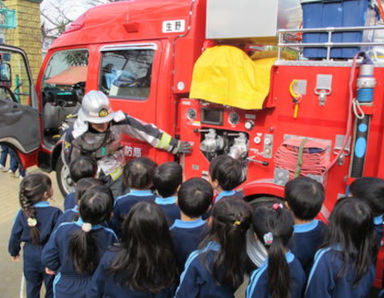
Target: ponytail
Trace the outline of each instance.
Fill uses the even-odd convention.
[[[38,245],[40,244],[40,233],[38,227],[38,222],[36,216],[36,209],[34,206],[34,204],[43,200],[44,193],[48,192],[51,187],[51,182],[50,178],[46,175],[41,173],[34,173],[26,176],[22,181],[20,185],[19,196],[19,200],[21,208],[23,212],[27,219],[27,223],[30,229],[30,235],[32,239],[32,243]]]
[[[70,235],[69,246],[69,255],[72,259],[76,271],[81,274],[92,274],[97,266],[101,257],[96,236],[97,231],[92,229],[92,225],[97,225],[103,222],[110,216],[113,206],[113,197],[110,189],[105,186],[93,186],[86,191],[82,196],[79,205],[79,210],[80,218],[78,222],[82,223],[81,229],[78,229]]]
[[[280,203],[273,203],[262,205],[254,209],[252,221],[252,228],[256,235],[259,241],[263,243],[268,253],[268,289],[272,298],[290,298],[290,282],[291,284],[289,266],[286,259],[287,246],[293,232],[293,226],[294,222],[291,213]]]
[[[279,238],[274,239],[268,250],[268,287],[271,294],[272,298],[290,298],[290,273],[288,264],[285,257],[285,248],[283,244]]]
[[[27,223],[30,229],[30,235],[32,239],[32,243],[38,245],[40,244],[40,235],[39,230],[37,227],[36,210],[32,203],[31,202],[25,195],[25,186],[21,184],[19,194],[20,205],[24,213],[27,218]]]
[[[226,233],[220,237],[221,248],[215,259],[213,270],[214,278],[218,281],[222,278],[224,282],[231,284],[235,288],[239,287],[242,283],[245,269],[246,254],[244,253],[246,244],[245,237],[247,228],[243,227],[248,225],[241,224],[240,221],[234,221],[234,223],[225,227],[226,223],[217,223],[217,225],[224,225],[221,227],[224,232],[226,229]],[[220,273],[222,270],[222,265],[226,269],[223,278]]]
[[[72,256],[73,261],[75,269],[78,273],[83,274],[92,274],[96,268],[98,264],[99,259],[97,245],[96,240],[94,236],[94,231],[88,231],[87,226],[91,224],[84,223],[81,230],[77,230],[71,235],[69,243],[69,255]]]
[[[224,198],[215,205],[212,211],[212,218],[213,218],[211,230],[207,236],[203,241],[201,245],[202,248],[212,241],[217,241],[221,247],[214,259],[213,269],[212,271],[214,279],[220,283],[225,283],[230,285],[234,288],[238,288],[243,281],[245,271],[246,255],[246,233],[249,227],[251,219],[251,210],[249,205],[242,200],[230,198]],[[207,266],[209,262],[207,260],[207,254],[202,255],[202,262]]]

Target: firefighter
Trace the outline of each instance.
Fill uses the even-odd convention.
[[[187,142],[178,140],[172,137],[152,124],[148,124],[126,114],[121,111],[113,112],[110,107],[110,103],[108,97],[101,91],[92,90],[85,95],[78,113],[78,117],[72,126],[63,134],[64,142],[62,156],[64,163],[68,166],[70,162],[80,155],[85,155],[93,157],[97,160],[98,168],[98,177],[104,181],[111,189],[115,197],[120,195],[124,192],[123,180],[121,176],[123,167],[125,163],[125,159],[121,142],[123,134],[125,134],[140,140],[146,141],[154,147],[175,154],[189,153],[191,150],[191,145]]]

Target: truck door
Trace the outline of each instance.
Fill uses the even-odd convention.
[[[114,110],[121,110],[128,114],[148,123],[153,123],[158,125],[156,117],[157,80],[159,69],[159,63],[161,55],[161,47],[160,43],[155,42],[151,43],[126,43],[118,45],[111,45],[100,47],[101,61],[99,81],[99,90],[103,91],[111,100],[111,103]],[[158,150],[151,150],[151,146],[145,142],[139,141],[126,135],[124,139],[125,151],[125,155],[129,158],[149,155],[152,159]]]
[[[39,148],[41,138],[40,134],[38,105],[37,98],[33,85],[27,58],[25,53],[21,49],[9,46],[1,45],[0,48],[0,143],[6,143],[16,149],[22,154],[27,156]]]

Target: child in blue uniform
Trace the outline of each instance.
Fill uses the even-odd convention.
[[[92,158],[87,156],[82,155],[77,158],[71,162],[69,167],[71,179],[76,185],[79,180],[83,178],[96,177],[97,169],[97,164],[96,160]],[[76,191],[68,194],[64,200],[64,210],[68,210],[74,208],[76,205]]]
[[[71,209],[66,210],[59,218],[57,222],[56,227],[65,222],[71,222],[76,221],[79,217],[79,210],[78,206],[80,202],[82,197],[87,190],[95,186],[102,186],[103,184],[101,181],[95,178],[82,178],[77,182],[76,187],[76,191],[75,195],[76,201],[76,205]]]
[[[49,206],[48,199],[52,197],[53,192],[50,178],[46,175],[41,173],[34,173],[27,176],[21,181],[19,196],[21,209],[17,215],[13,226],[9,242],[9,253],[14,261],[19,260],[20,246],[24,241],[23,256],[24,266],[23,270],[26,281],[27,295],[28,298],[40,297],[40,291],[43,280],[46,288],[46,297],[52,297],[52,285],[53,277],[49,275],[45,274],[44,268],[41,262],[41,251],[48,240],[54,228],[58,218],[62,213],[58,208]]]
[[[367,203],[370,207],[372,211],[374,218],[374,227],[376,232],[378,245],[380,246],[383,235],[383,225],[384,203],[384,180],[379,178],[373,177],[362,177],[352,182],[350,186],[351,195],[355,198],[362,200]]]
[[[215,203],[216,203],[225,197],[233,197],[242,199],[243,195],[242,191],[233,190],[243,182],[243,169],[240,161],[233,158],[228,155],[220,155],[211,161],[209,168],[209,179],[213,188],[218,194],[215,199]]]
[[[156,191],[158,195],[155,199],[155,203],[159,205],[164,211],[166,215],[171,226],[176,219],[180,219],[180,208],[176,205],[177,197],[177,191],[182,182],[183,177],[182,168],[178,163],[174,162],[167,162],[157,167],[154,173],[153,180],[153,184]]]
[[[121,297],[130,298],[134,297],[169,298],[173,295],[175,282],[177,278],[177,269],[173,246],[170,236],[167,220],[161,208],[153,202],[147,201],[143,201],[134,205],[130,211],[122,226],[122,231],[121,243],[115,246],[105,253],[87,288],[87,298],[106,297]]]
[[[301,263],[305,272],[308,276],[316,251],[320,248],[324,238],[325,226],[323,222],[315,219],[315,218],[320,211],[325,198],[323,185],[316,181],[308,177],[298,177],[286,183],[285,190],[285,199],[286,205],[292,212],[294,220],[294,228],[292,240],[289,245],[289,246],[293,253]]]
[[[251,220],[251,208],[245,201],[234,198],[223,198],[220,202],[216,203],[212,209],[211,222],[211,228],[207,236],[200,245],[201,249],[195,251],[190,254],[185,264],[185,268],[180,278],[180,283],[175,295],[175,297],[185,298],[186,297],[218,297],[222,298],[229,297],[234,297],[234,293],[243,281],[247,257],[245,249],[245,236]]]
[[[181,220],[177,219],[170,228],[170,230],[176,253],[178,266],[181,272],[183,270],[185,262],[191,252],[197,249],[199,244],[203,238],[204,234],[208,227],[205,220],[202,219],[202,215],[209,209],[213,196],[213,190],[210,184],[205,179],[199,178],[192,178],[182,184],[178,192],[178,205],[181,211]]]
[[[289,210],[283,207],[283,203],[275,203],[271,206],[260,206],[254,210],[252,218],[252,229],[256,238],[261,241],[267,253],[267,258],[261,265],[261,266],[252,273],[250,279],[246,292],[246,298],[259,297],[270,297],[274,298],[287,297],[302,297],[305,287],[306,277],[303,269],[299,261],[288,249],[288,244],[293,232],[293,218]]]
[[[124,182],[126,187],[131,190],[123,196],[117,197],[114,205],[113,216],[111,224],[117,235],[120,236],[121,232],[121,225],[124,219],[134,205],[139,202],[145,200],[154,201],[156,196],[153,193],[151,189],[153,185],[153,177],[157,164],[147,157],[141,157],[129,161],[124,168]]]
[[[79,206],[80,217],[76,222],[64,223],[59,226],[51,236],[42,253],[42,263],[46,268],[46,272],[52,274],[56,274],[53,287],[54,294],[55,298],[81,298],[85,297],[85,289],[92,275],[98,264],[101,257],[108,247],[117,241],[117,238],[113,231],[100,225],[103,222],[110,216],[112,210],[113,202],[112,192],[106,186],[95,186],[87,191],[83,196]]]
[[[377,249],[373,224],[373,218],[372,213],[368,205],[361,200],[344,198],[339,200],[336,204],[331,214],[329,221],[329,230],[326,236],[324,246],[316,253],[313,266],[310,273],[305,293],[305,297],[312,298],[343,297],[368,297],[373,282],[375,277],[375,270],[374,261]]]

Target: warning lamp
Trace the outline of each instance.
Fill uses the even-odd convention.
[[[123,25],[128,33],[134,33],[139,31],[139,24],[138,22],[134,22],[130,21],[129,15],[126,16],[126,21]]]

